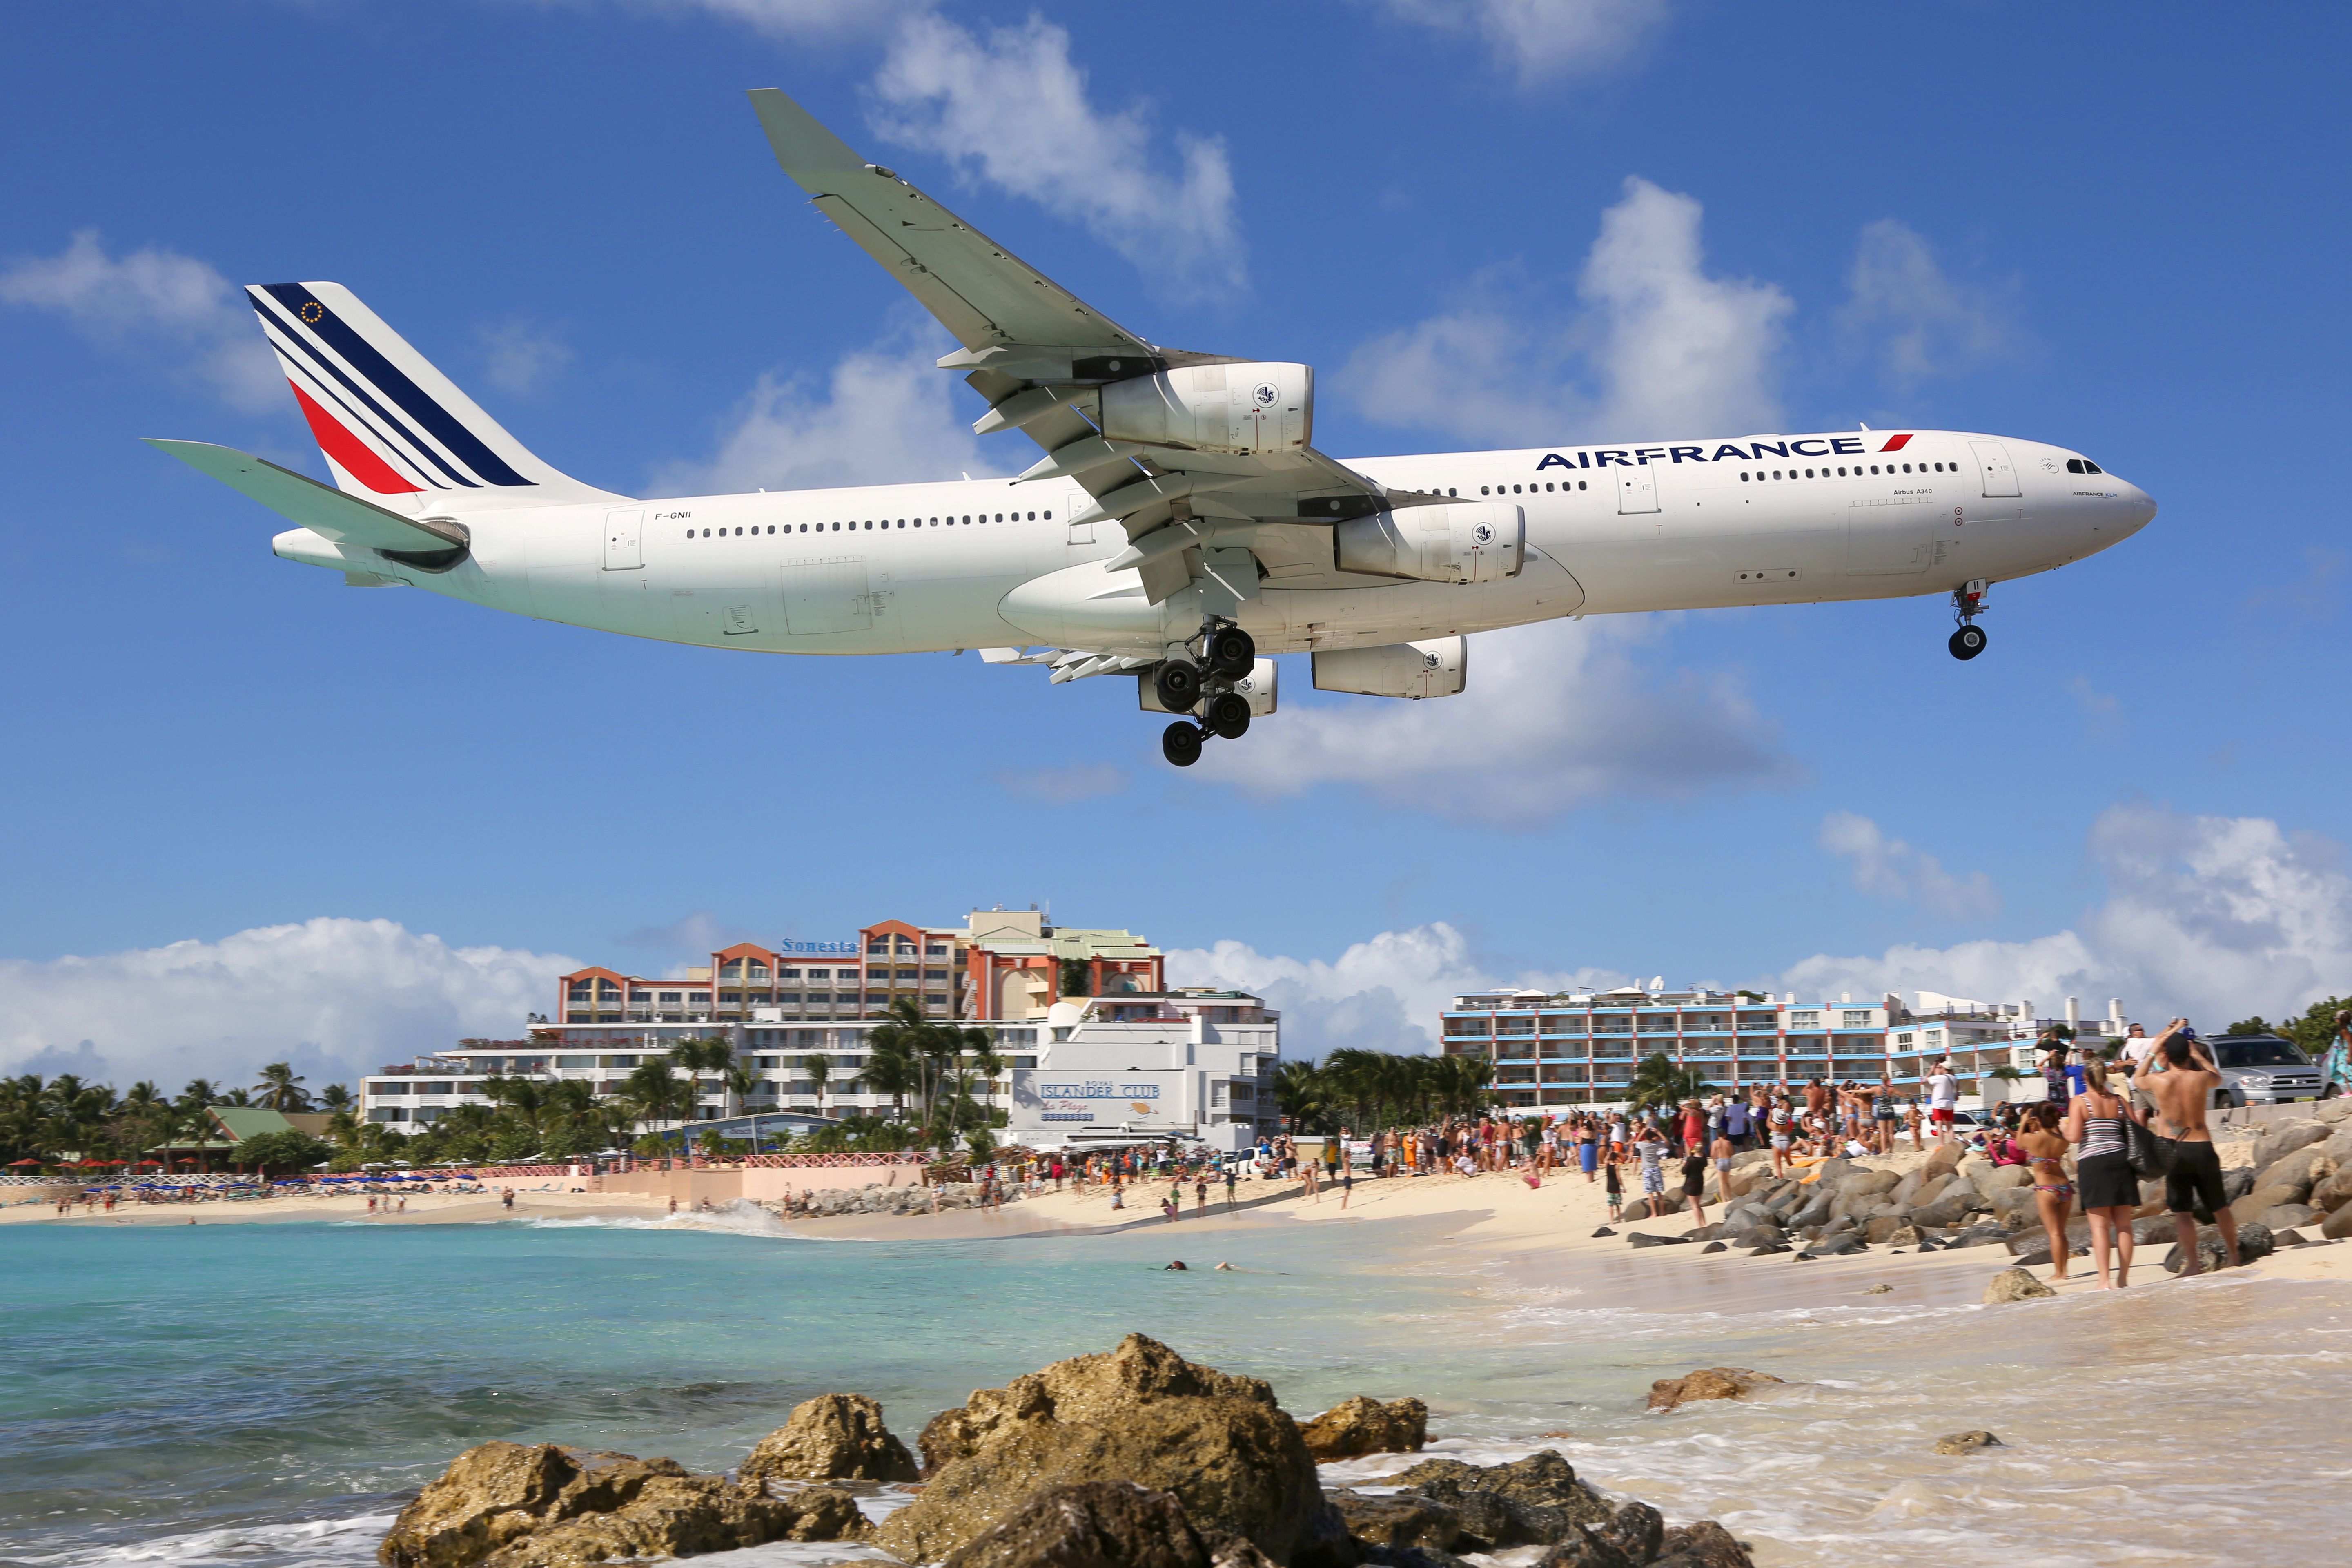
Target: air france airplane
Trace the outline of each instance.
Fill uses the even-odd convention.
[[[2151,498],[2071,449],[2011,437],[1936,430],[1774,435],[1337,460],[1314,447],[1311,367],[1168,349],[1129,332],[971,227],[892,170],[865,161],[781,91],[750,95],[782,171],[964,345],[943,358],[988,404],[974,430],[1024,433],[1045,455],[1014,479],[641,500],[594,488],[541,462],[340,284],[257,285],[247,291],[336,482],[332,489],[261,459],[207,443],[152,443],[295,522],[272,543],[278,557],[341,572],[352,586],[410,585],[541,619],[713,647],[800,655],[979,651],[991,662],[1047,665],[1053,680],[1130,673],[1143,710],[1171,714],[1162,751],[1179,767],[1276,709],[1275,653],[1308,653],[1316,689],[1423,700],[1463,691],[1472,634],[1566,616],[1949,595],[1955,658],[1978,656],[1989,584],[2051,570],[2119,542],[2155,515]]]

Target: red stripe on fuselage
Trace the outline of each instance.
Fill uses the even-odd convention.
[[[1903,449],[1913,437],[1910,433],[1894,435],[1882,447],[1881,452],[1895,452]]]
[[[377,494],[419,493],[422,487],[407,481],[304,392],[299,386],[289,383],[306,419],[324,454],[363,485]]]

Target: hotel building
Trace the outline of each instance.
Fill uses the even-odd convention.
[[[1623,1101],[1640,1059],[1659,1053],[1699,1074],[1706,1091],[1727,1093],[1761,1084],[1892,1080],[1900,1091],[1917,1093],[1932,1063],[1948,1054],[1966,1095],[1980,1095],[1997,1068],[2036,1068],[2032,1042],[2051,1024],[2067,1022],[2084,1038],[2119,1037],[2126,1032],[2121,1002],[2111,1002],[2107,1017],[2084,1026],[2071,997],[2063,1019],[2039,1018],[2031,1003],[1987,1004],[1920,992],[1907,1007],[1899,996],[1805,1002],[1751,992],[1723,993],[1697,987],[1676,991],[1630,986],[1604,992],[1548,993],[1511,989],[1460,994],[1440,1016],[1444,1053],[1484,1055],[1494,1062],[1496,1099],[1507,1108],[1575,1107]]]

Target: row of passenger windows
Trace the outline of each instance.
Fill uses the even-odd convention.
[[[1817,477],[1816,469],[1808,468],[1801,471],[1793,468],[1786,470],[1758,471],[1751,477],[1756,480],[1805,478],[1810,479]],[[1917,472],[1958,472],[1958,465],[1937,462],[1916,464]],[[1832,471],[1826,466],[1818,470],[1818,477],[1849,477],[1849,468],[1839,467]],[[1899,472],[1906,474],[1914,472],[1914,464],[1906,463],[1899,466]],[[1863,476],[1865,471],[1862,465],[1853,465],[1852,476]],[[1896,464],[1890,464],[1885,466],[1885,473],[1892,475],[1898,471]],[[1882,472],[1879,465],[1870,465],[1866,470],[1871,476]],[[1752,475],[1743,470],[1740,477],[1742,482],[1748,482]]]
[[[1560,491],[1583,490],[1589,487],[1586,481],[1580,480],[1571,485],[1566,481],[1559,481],[1558,488]],[[1525,485],[1524,489],[1527,493],[1549,492],[1554,489],[1554,483],[1547,482],[1539,486],[1533,484]],[[1523,487],[1517,485],[1505,486],[1498,485],[1491,487],[1494,493],[1522,493]],[[1483,496],[1489,493],[1489,487],[1481,487],[1479,493]],[[1448,495],[1454,495],[1456,491],[1447,490]]]
[[[803,533],[814,531],[871,531],[878,527],[884,530],[905,529],[908,527],[973,525],[1024,520],[1024,514],[1017,511],[1011,514],[990,514],[906,519],[866,520],[862,524],[856,521],[798,525],[796,531]],[[1025,514],[1026,521],[1052,520],[1051,510],[1042,512],[1031,511]],[[689,539],[712,537],[712,529],[698,531],[689,529],[685,535]],[[764,534],[773,535],[778,532],[777,525],[768,525]],[[745,527],[735,527],[731,532],[736,536],[746,534]],[[753,525],[749,531],[755,536],[761,533],[761,528]],[[729,536],[730,530],[723,528],[717,530],[719,536]],[[784,525],[783,532],[795,532],[793,525]]]

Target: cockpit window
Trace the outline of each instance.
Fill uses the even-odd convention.
[[[2086,459],[2068,459],[2066,465],[2067,472],[2074,474],[2095,475],[2102,474],[2103,470],[2095,464]]]

